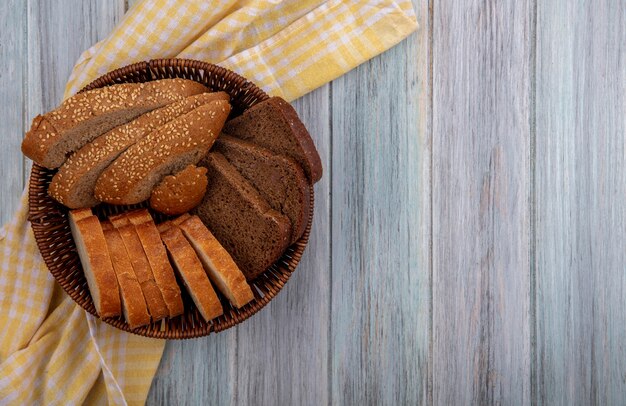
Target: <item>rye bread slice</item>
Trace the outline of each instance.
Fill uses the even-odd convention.
[[[322,176],[322,166],[318,152],[309,133],[291,105],[280,97],[273,97],[259,103],[245,111],[242,115],[227,122],[224,128],[224,133],[249,141],[267,148],[276,153],[288,155],[300,163],[309,180],[313,183],[317,182]]]
[[[310,201],[309,183],[300,165],[291,158],[283,155],[276,154],[267,149],[243,140],[222,134],[215,143],[213,150],[222,153],[231,164],[254,186],[273,209],[287,216],[291,222],[292,228],[290,244],[295,243],[303,234],[306,228],[309,211]]]
[[[99,203],[94,194],[95,185],[98,178],[107,167],[121,154],[128,148],[158,128],[202,105],[215,100],[229,100],[229,96],[223,92],[216,92],[194,95],[142,115],[130,122],[115,128],[98,137],[81,148],[69,157],[52,179],[48,192],[54,199],[70,208],[92,207]]]
[[[208,151],[219,134],[230,111],[230,104],[226,101],[220,100],[207,103],[157,129],[126,150],[101,174],[96,183],[94,194],[97,199],[110,204],[135,204],[149,199],[153,189],[165,176],[179,171],[191,164],[196,164]]]
[[[218,152],[211,152],[199,163],[208,169],[207,177],[209,182],[204,199],[194,211],[232,257],[248,280],[252,280],[262,273],[280,257],[288,245],[291,234],[291,226],[288,218],[272,208],[252,185]]]
[[[209,91],[206,87],[194,81],[181,79],[166,79],[142,83],[131,83],[117,84],[80,93],[67,99],[56,109],[34,119],[31,128],[26,134],[22,144],[22,152],[38,164],[51,169],[60,167],[65,161],[68,154],[78,149],[98,136],[147,112],[188,96]]]

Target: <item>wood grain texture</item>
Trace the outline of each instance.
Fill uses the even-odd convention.
[[[430,204],[429,65],[428,61],[429,27],[427,2],[419,2],[420,27],[418,31],[392,49],[360,66],[332,83],[332,259],[331,350],[331,403],[341,405],[367,404],[404,405],[429,402],[430,360],[430,276],[429,272]]]
[[[529,246],[530,134],[529,106],[531,38],[531,1],[512,1],[498,2],[471,1],[462,3],[449,1],[435,2],[433,36],[433,319],[433,404],[530,404],[530,299]]]
[[[0,122],[4,123],[2,136],[3,146],[0,150],[0,158],[2,173],[0,177],[0,200],[2,207],[0,214],[0,224],[7,222],[17,207],[18,200],[24,187],[23,174],[23,162],[20,147],[24,132],[25,114],[23,103],[26,91],[26,63],[27,59],[26,50],[28,40],[24,27],[27,21],[26,10],[26,5],[23,1],[11,0],[4,3],[0,9],[0,24],[4,27],[0,31],[0,59],[2,66],[0,73]]]
[[[538,404],[579,405],[605,405],[624,404],[626,397],[626,252],[624,244],[626,239],[626,10],[622,1],[538,2],[537,17],[536,158],[536,310],[536,346],[535,373],[537,377],[536,400]]]

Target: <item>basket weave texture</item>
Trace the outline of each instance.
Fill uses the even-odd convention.
[[[122,317],[102,319],[107,323],[122,330],[149,337],[168,339],[183,339],[200,337],[227,329],[245,320],[263,308],[281,290],[299,263],[309,238],[313,213],[313,187],[310,191],[311,200],[307,226],[304,235],[284,252],[281,258],[250,284],[256,298],[241,309],[234,308],[224,296],[220,295],[224,311],[223,315],[208,322],[203,319],[189,296],[182,289],[185,311],[183,315],[132,330]],[[68,209],[51,198],[47,192],[50,181],[56,172],[34,164],[32,169],[29,186],[29,218],[39,250],[50,272],[70,297],[92,315],[97,316],[71,233],[68,218]],[[267,94],[251,82],[230,70],[205,62],[182,59],[160,59],[128,65],[108,73],[89,84],[80,92],[120,83],[142,82],[170,78],[182,78],[194,80],[215,91],[225,91],[230,95],[233,108],[232,117],[268,98]],[[140,207],[147,207],[146,203],[132,206],[117,206],[101,204],[94,208],[94,212],[102,219],[109,215]],[[166,219],[162,215],[152,212],[157,222]]]

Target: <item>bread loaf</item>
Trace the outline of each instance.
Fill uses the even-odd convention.
[[[151,267],[155,281],[161,292],[164,300],[169,312],[169,317],[174,317],[184,312],[180,289],[176,281],[175,275],[160,237],[160,234],[149,212],[145,209],[141,209],[135,211],[126,213],[127,217],[134,226],[139,237]]]
[[[98,178],[107,167],[123,152],[129,147],[156,129],[206,103],[216,100],[229,100],[229,96],[223,92],[217,92],[194,95],[142,115],[130,122],[115,128],[96,138],[82,147],[69,157],[52,179],[49,188],[49,194],[62,204],[70,208],[91,207],[99,203],[94,194],[95,185]]]
[[[123,215],[109,217],[109,219],[119,232],[122,238],[125,247],[130,258],[133,269],[141,288],[149,311],[153,321],[159,320],[169,315],[169,310],[166,305],[162,294],[155,280],[151,266],[134,225]]]
[[[210,279],[235,307],[240,308],[251,301],[255,297],[242,272],[237,266],[230,255],[222,246],[197,216],[192,216],[181,223],[179,227],[194,249]]]
[[[267,148],[278,154],[285,154],[291,157],[301,165],[310,181],[316,182],[322,177],[322,169],[321,160],[309,133],[293,108],[289,103],[278,97],[272,97],[246,110],[242,115],[227,122],[224,128],[225,133],[254,143]]]
[[[160,227],[162,231],[161,237],[166,246],[175,267],[178,272],[180,277],[202,316],[207,322],[223,314],[223,309],[219,300],[195,252],[178,227],[174,225],[169,226],[163,223]]]
[[[114,269],[116,274],[120,289],[122,306],[125,319],[132,329],[145,325],[150,323],[150,315],[139,283],[133,269],[130,257],[127,252],[121,236],[118,230],[114,229],[110,222],[108,224],[107,229],[103,231]]]
[[[209,150],[222,127],[230,111],[230,105],[224,101],[212,101],[174,120],[150,134],[126,150],[103,172],[96,182],[95,197],[99,200],[112,204],[135,204],[149,199],[152,189],[167,175],[179,171],[191,164],[196,164]]]
[[[70,226],[88,285],[97,313],[102,318],[114,317],[121,315],[121,304],[119,288],[116,276],[99,220],[93,215],[87,216],[85,211],[79,212],[75,214],[70,211],[69,216]]]
[[[181,79],[166,79],[152,82],[119,84],[80,93],[66,100],[56,109],[34,119],[31,128],[26,134],[22,144],[22,152],[36,163],[48,168],[57,168],[64,163],[68,154],[78,149],[98,136],[147,112],[191,95],[206,92],[207,88],[197,82]]]
[[[206,168],[189,165],[183,170],[172,175],[167,176],[152,190],[150,198],[150,206],[157,211],[169,215],[178,215],[189,211],[195,207],[201,202],[207,188]]]
[[[295,243],[303,234],[306,228],[309,214],[310,198],[309,184],[303,171],[297,162],[287,156],[276,154],[269,150],[249,142],[222,134],[216,141],[213,150],[222,153],[226,158],[259,192],[272,208],[287,216],[291,222],[292,228],[290,244]]]
[[[220,153],[212,152],[199,164],[208,168],[209,183],[203,201],[194,211],[232,257],[248,280],[253,280],[280,257],[288,245],[291,234],[291,224],[287,217],[271,208],[259,193]]]

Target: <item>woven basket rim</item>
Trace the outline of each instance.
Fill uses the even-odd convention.
[[[239,310],[223,300],[224,315],[205,323],[194,308],[187,306],[183,315],[132,330],[122,317],[102,319],[106,323],[122,330],[146,337],[168,339],[184,339],[201,337],[228,329],[244,321],[262,309],[278,294],[298,265],[309,239],[314,209],[314,189],[310,183],[310,207],[306,228],[303,236],[286,250],[278,261],[250,283],[255,299]],[[55,171],[33,164],[29,185],[29,218],[38,248],[48,269],[63,289],[73,300],[94,317],[98,317],[86,284],[73,240],[69,234],[68,209],[55,202],[47,193],[47,187]],[[244,77],[224,67],[196,60],[175,58],[165,58],[134,63],[106,73],[83,88],[80,92],[118,83],[138,82],[177,77],[195,80],[208,86],[213,90],[226,90],[231,96],[234,110],[243,110],[269,97],[264,91]],[[107,212],[118,210],[117,207],[102,205]]]

